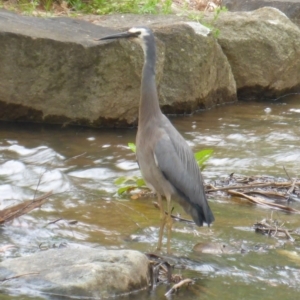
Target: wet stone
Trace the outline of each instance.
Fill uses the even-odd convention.
[[[21,292],[25,290],[30,293],[52,294],[71,297],[88,297],[99,298],[110,297],[142,289],[148,286],[149,281],[148,258],[143,254],[137,251],[129,250],[102,250],[87,248],[73,249],[75,248],[66,248],[62,249],[53,249],[36,253],[30,256],[23,257],[12,259],[8,259],[0,263],[0,279],[3,283],[1,287]]]
[[[239,252],[238,250],[231,246],[224,243],[217,243],[212,242],[208,243],[198,243],[194,246],[193,251],[196,253],[203,253],[219,255],[220,254],[234,254]]]

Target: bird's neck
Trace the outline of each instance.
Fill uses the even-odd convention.
[[[161,114],[158,97],[156,84],[155,77],[155,68],[156,60],[155,49],[155,45],[156,44],[152,43],[146,47],[144,47],[145,61],[143,68],[142,76],[141,89],[141,95],[139,111],[139,126],[142,122],[146,122],[152,119],[158,118]]]

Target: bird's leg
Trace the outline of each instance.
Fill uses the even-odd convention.
[[[161,224],[160,222],[159,238],[157,248],[158,251],[160,251],[162,246],[162,241],[164,228],[166,223],[166,216],[162,202],[162,198],[160,194],[157,193],[158,198],[158,202],[160,210],[160,218]]]
[[[173,221],[171,215],[171,198],[169,195],[167,198],[167,214],[168,212],[167,219],[167,223],[166,221],[167,229],[167,253],[170,254],[171,254],[171,245],[170,247],[171,236]]]

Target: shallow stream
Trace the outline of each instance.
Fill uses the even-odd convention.
[[[50,127],[46,126],[2,123],[0,127],[0,209],[13,205],[50,191],[54,193],[43,207],[1,226],[0,253],[2,260],[32,253],[50,248],[78,245],[110,249],[134,249],[146,252],[154,251],[158,239],[159,213],[152,203],[156,198],[146,197],[134,200],[127,195],[119,196],[114,181],[121,176],[140,176],[134,153],[127,146],[128,142],[134,142],[136,129],[112,130]],[[265,218],[272,218],[292,229],[300,228],[300,216],[253,205],[244,200],[220,195],[208,199],[216,220],[211,228],[197,228],[182,222],[175,222],[172,239],[172,247],[176,262],[185,267],[174,270],[186,277],[195,279],[195,285],[180,290],[172,299],[185,300],[200,299],[221,300],[244,299],[270,299],[275,300],[298,299],[300,291],[300,237],[293,242],[283,238],[273,238],[255,233],[252,227],[255,222]],[[283,165],[292,178],[300,176],[300,95],[293,95],[271,103],[240,103],[220,107],[191,116],[175,118],[171,121],[183,135],[195,152],[204,149],[214,149],[214,154],[207,162],[203,174],[206,182],[228,177],[230,173],[249,175],[267,175],[277,177],[287,177]],[[224,243],[246,251],[220,255],[193,253],[193,246],[200,242]],[[143,291],[129,297],[131,299],[165,299],[164,294],[169,287],[162,285],[155,290]],[[39,297],[19,295],[0,289],[0,299],[43,299]],[[174,213],[180,213],[182,217],[188,218],[175,202]],[[300,210],[300,202],[292,202],[291,206]]]

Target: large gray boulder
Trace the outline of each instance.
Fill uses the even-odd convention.
[[[71,249],[66,248],[62,249],[54,249],[33,254],[29,256],[11,259],[8,259],[0,263],[0,279],[2,283],[2,288],[8,288],[14,291],[14,293],[27,291],[27,293],[35,295],[39,293],[81,298],[87,297],[99,299],[110,297],[142,289],[147,287],[150,279],[149,276],[148,260],[146,256],[138,251],[126,250],[100,250],[88,248]]]
[[[22,16],[0,10],[0,120],[76,124],[92,126],[101,126],[105,125],[116,126],[128,125],[137,123],[140,89],[141,71],[143,63],[143,56],[140,46],[130,41],[120,41],[100,42],[93,40],[114,32],[106,22],[100,27],[89,22],[67,18],[39,18]],[[153,28],[157,37],[158,53],[157,79],[161,106],[166,113],[189,113],[201,108],[210,108],[216,105],[236,100],[236,89],[230,66],[220,47],[213,36],[209,35],[209,30],[198,23],[188,24],[177,18],[171,23],[162,19],[157,25],[143,21],[134,24],[129,18],[126,26],[142,24],[148,24]],[[119,21],[119,27],[115,27],[116,30],[124,30],[123,25]]]
[[[220,33],[218,37],[218,41],[227,57],[229,61],[236,81],[238,97],[239,99],[276,98],[287,93],[300,91],[300,29],[292,22],[282,12],[274,8],[266,7],[251,12],[221,13],[216,21],[214,21],[214,26],[220,29]]]
[[[258,9],[264,7],[272,7],[278,9],[284,13],[294,22],[300,26],[300,0],[249,0],[245,1],[237,0],[223,0],[221,3],[231,11],[250,11]]]
[[[275,98],[300,89],[300,30],[282,13],[278,9],[264,8],[252,12],[220,13],[218,17],[213,13],[200,18],[221,33],[216,37],[198,22],[190,22],[187,17],[167,16],[142,16],[130,15],[90,16],[85,17],[86,21],[68,18],[40,18],[20,16],[0,9],[0,120],[42,122],[64,124],[77,124],[91,126],[125,126],[137,123],[143,55],[140,46],[130,41],[94,41],[98,38],[137,25],[147,25],[152,28],[157,38],[157,81],[160,104],[164,113],[190,113],[202,108],[210,108],[216,105],[235,101],[238,93],[239,99],[266,98]]]

